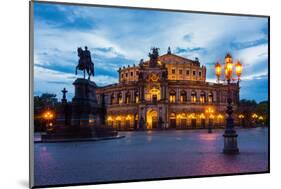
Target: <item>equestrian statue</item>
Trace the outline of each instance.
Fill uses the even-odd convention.
[[[94,63],[93,63],[91,58],[91,54],[86,45],[84,51],[80,46],[77,50],[79,59],[78,64],[76,67],[75,75],[76,74],[77,76],[77,70],[82,70],[84,75],[84,79],[85,79],[85,75],[86,71],[88,75],[88,80],[90,80],[90,77],[91,75],[94,76]]]

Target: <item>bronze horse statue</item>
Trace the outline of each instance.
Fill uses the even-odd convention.
[[[84,75],[84,79],[85,79],[85,75],[86,71],[88,75],[88,80],[90,80],[90,77],[91,75],[94,76],[94,64],[91,59],[91,54],[89,50],[88,50],[86,46],[84,52],[83,50],[80,46],[77,50],[79,58],[80,58],[76,67],[75,75],[76,74],[77,76],[77,70],[82,70]]]

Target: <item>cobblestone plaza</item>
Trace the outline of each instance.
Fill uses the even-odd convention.
[[[123,139],[86,142],[46,143],[35,143],[35,184],[39,186],[42,185],[65,184],[122,181],[144,179],[178,177],[201,176],[208,175],[259,172],[264,172],[268,171],[268,128],[254,128],[250,129],[238,129],[240,154],[232,156],[222,154],[223,145],[222,130],[214,130],[213,134],[208,134],[206,130],[179,130],[167,131],[127,132],[120,132],[119,135],[125,135]]]

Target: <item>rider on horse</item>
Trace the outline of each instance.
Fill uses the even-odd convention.
[[[90,77],[91,75],[94,76],[94,65],[91,59],[91,54],[87,47],[88,46],[85,46],[85,50],[83,51],[84,50],[80,47],[77,49],[78,55],[80,59],[79,58],[78,65],[76,67],[76,74],[77,76],[77,71],[78,69],[83,71],[84,75],[84,80],[85,78],[85,71],[87,71],[88,75],[88,80],[90,80]]]

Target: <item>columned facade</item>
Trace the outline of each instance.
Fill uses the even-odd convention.
[[[153,57],[152,53],[150,59],[145,62],[141,60],[140,64],[121,68],[118,70],[119,74],[119,83],[98,88],[96,92],[98,96],[103,96],[106,110],[106,125],[120,130],[138,130],[161,129],[194,129],[207,128],[209,121],[214,128],[219,128],[225,126],[225,116],[227,93],[227,86],[224,84],[211,83],[206,81],[206,67],[200,65],[199,59],[191,60],[169,53],[159,56]],[[239,98],[239,86],[236,84],[231,84],[231,89],[233,96],[234,109]],[[213,109],[212,113],[206,113],[207,108]]]

